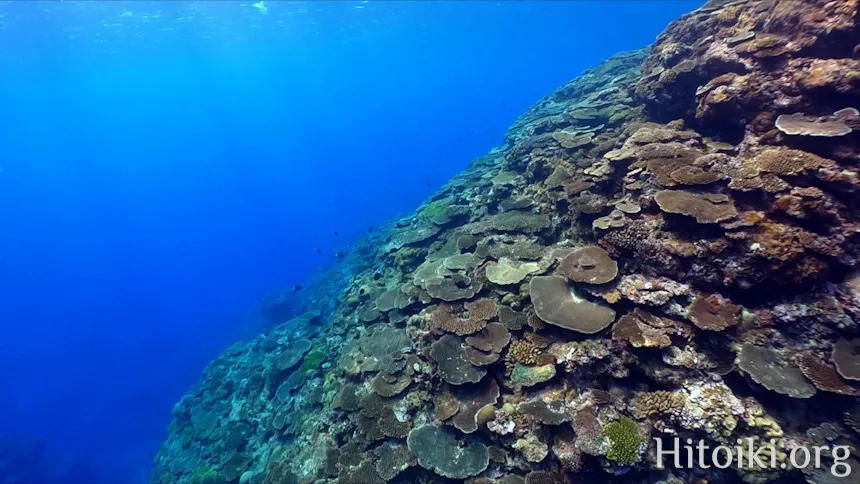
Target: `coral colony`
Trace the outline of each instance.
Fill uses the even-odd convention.
[[[838,479],[859,475],[860,405],[860,153],[860,30],[857,25],[858,0],[742,0],[712,2],[672,23],[650,48],[613,57],[542,99],[515,122],[500,147],[472,163],[412,215],[370,233],[335,268],[305,289],[316,292],[305,313],[246,344],[229,348],[206,369],[203,379],[176,405],[168,437],[156,460],[152,483],[333,484],[431,483],[534,484],[589,482],[666,483],[857,482]]]

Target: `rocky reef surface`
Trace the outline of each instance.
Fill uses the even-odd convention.
[[[860,278],[855,271],[860,253],[860,136],[860,33],[857,28],[858,0],[744,0],[711,2],[671,24],[650,49],[615,56],[539,101],[510,128],[503,146],[474,161],[416,212],[366,239],[318,291],[320,307],[245,344],[226,349],[175,408],[168,438],[157,458],[152,483],[302,483],[357,484],[412,483],[533,484],[588,482],[671,483],[694,482],[857,482],[860,464],[853,456],[843,462],[854,471],[848,480],[828,473],[828,453],[820,469],[755,465],[685,469],[658,465],[656,444],[677,437],[733,446],[748,443],[770,448],[781,464],[794,448],[846,446],[855,457],[860,443]]]

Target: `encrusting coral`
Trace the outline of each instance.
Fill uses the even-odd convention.
[[[857,134],[860,60],[857,0],[713,0],[669,25],[650,48],[615,56],[541,99],[516,120],[501,145],[475,161],[430,198],[419,211],[368,234],[337,265],[308,286],[304,314],[218,356],[178,404],[150,480],[155,484],[411,483],[524,484],[595,482],[651,483],[834,482],[828,473],[784,467],[737,466],[688,469],[657,465],[654,438],[704,439],[710,447],[750,443],[771,450],[780,464],[795,447],[819,442],[860,447],[860,276],[860,142]],[[272,296],[261,309],[271,319],[280,321],[282,300]]]

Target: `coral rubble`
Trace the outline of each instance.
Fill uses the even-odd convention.
[[[857,25],[858,0],[715,0],[672,23],[649,49],[618,55],[554,91],[518,118],[499,147],[475,161],[412,214],[368,236],[317,289],[321,306],[219,356],[174,409],[167,440],[156,459],[153,484],[241,483],[450,483],[485,484],[599,482],[835,482],[825,471],[784,467],[737,466],[684,469],[657,465],[655,443],[672,437],[707,441],[710,446],[748,442],[769,448],[781,463],[793,448],[818,442],[860,448],[860,203],[860,114],[860,29]],[[267,302],[269,318],[286,315],[278,298]]]

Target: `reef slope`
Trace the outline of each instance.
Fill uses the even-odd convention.
[[[751,442],[772,449],[779,464],[797,447],[847,445],[855,456],[860,440],[860,278],[855,273],[860,245],[860,188],[857,126],[860,116],[860,44],[857,0],[765,0],[712,2],[672,23],[649,50],[618,55],[540,100],[509,129],[503,146],[476,160],[416,212],[366,239],[319,290],[318,300],[327,303],[245,345],[232,346],[208,367],[201,380],[175,407],[169,437],[157,457],[152,483],[407,483],[534,484],[577,482],[837,482],[827,469],[833,460],[825,453],[822,470],[732,465],[725,469],[659,469],[654,438],[705,439],[711,446]],[[853,457],[844,461],[857,476],[860,466]]]

